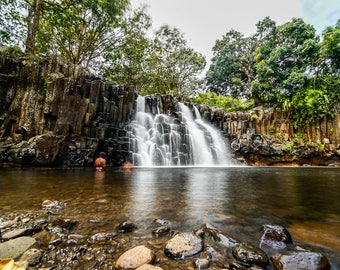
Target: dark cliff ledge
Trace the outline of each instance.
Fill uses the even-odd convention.
[[[231,147],[236,156],[243,160],[250,165],[276,165],[293,166],[297,165],[328,166],[340,166],[340,114],[336,114],[334,118],[324,118],[320,121],[295,128],[288,116],[289,112],[278,112],[271,108],[265,108],[259,107],[249,111],[229,114],[227,125],[227,133],[233,137]]]
[[[77,69],[69,76],[69,67],[55,58],[44,61],[34,61],[29,60],[13,61],[6,59],[0,63],[0,166],[13,165],[56,166],[92,166],[95,158],[101,150],[107,152],[110,165],[119,166],[130,153],[129,140],[126,126],[134,119],[137,95],[132,88],[119,86],[89,75],[85,70]],[[223,131],[229,139],[232,152],[235,158],[248,165],[323,165],[340,164],[340,116],[336,115],[334,119],[327,119],[303,128],[295,129],[287,119],[287,115],[276,112],[272,109],[257,108],[247,112],[224,113],[222,110],[202,105],[196,105],[204,119],[211,122]],[[147,98],[147,110],[151,113],[156,113],[157,109],[165,113],[167,108],[177,106],[176,98],[166,95],[152,95]]]

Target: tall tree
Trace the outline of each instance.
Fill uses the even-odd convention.
[[[136,13],[128,20],[124,27],[125,35],[122,40],[121,46],[112,54],[108,54],[106,58],[107,62],[104,74],[119,84],[134,84],[141,93],[159,93],[185,96],[189,96],[198,90],[201,82],[198,76],[202,71],[206,63],[204,56],[196,52],[191,48],[187,46],[183,35],[178,29],[167,26],[163,26],[158,30],[153,38],[148,38],[148,32],[150,25],[150,19],[142,10]],[[129,27],[137,23],[137,26],[131,28]]]
[[[234,30],[231,30],[225,34],[221,40],[217,40],[213,48],[214,56],[212,59],[212,63],[206,75],[207,86],[210,91],[216,93],[223,95],[242,96],[247,96],[250,92],[250,84],[254,78],[255,74],[254,63],[254,57],[253,57],[256,46],[256,40],[252,37],[245,38],[241,33]]]
[[[122,37],[114,50],[109,50],[104,53],[104,60],[102,63],[101,68],[105,77],[119,84],[128,85],[134,85],[139,92],[149,81],[147,60],[150,56],[152,49],[152,41],[148,38],[147,33],[151,26],[151,18],[145,11],[145,7],[135,10],[129,9],[121,25]]]
[[[188,47],[182,33],[176,28],[172,28],[167,25],[163,25],[156,33],[154,41],[157,57],[155,54],[152,59],[153,65],[152,69],[154,74],[157,78],[156,81],[158,82],[157,89],[164,93],[182,96],[189,96],[193,94],[193,91],[199,87],[200,81],[198,77],[203,70],[206,64],[205,58],[202,54],[195,52],[192,48]]]
[[[41,27],[37,39],[39,43],[42,53],[57,52],[63,56],[67,62],[88,67],[92,61],[102,56],[105,51],[113,49],[120,38],[119,25],[119,19],[123,14],[129,3],[129,0],[103,0],[99,1],[93,0],[84,0],[80,1],[66,0],[61,0],[61,2],[47,10],[41,21]]]
[[[321,44],[322,48],[323,57],[325,60],[326,67],[327,65],[332,73],[336,75],[339,75],[340,69],[340,19],[339,19],[334,27],[332,26],[327,27],[323,33],[323,40]]]
[[[269,43],[263,43],[257,51],[256,60],[256,65],[257,77],[253,82],[251,88],[252,92],[260,97],[263,103],[273,103],[286,98],[290,99],[294,94],[296,90],[305,86],[307,81],[308,69],[312,66],[319,49],[317,37],[315,33],[315,29],[310,25],[305,23],[302,19],[294,19],[291,21],[281,26],[277,27],[277,32],[273,40],[271,38]]]
[[[26,2],[28,6],[27,24],[27,28],[26,47],[26,52],[31,54],[35,54],[36,38],[39,27],[40,22],[40,18],[42,10],[43,0],[34,0],[31,2]]]

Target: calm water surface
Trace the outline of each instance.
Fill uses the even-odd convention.
[[[262,224],[279,224],[287,227],[296,242],[315,246],[325,252],[331,262],[334,269],[340,269],[340,168],[274,168],[252,167],[214,167],[210,168],[188,167],[180,168],[135,168],[130,171],[112,168],[103,173],[95,172],[93,168],[59,169],[38,168],[30,169],[0,169],[0,216],[12,211],[35,209],[40,209],[42,201],[46,199],[68,202],[65,216],[79,221],[77,232],[90,235],[101,230],[109,231],[116,227],[120,222],[128,219],[137,224],[140,230],[146,230],[155,218],[170,219],[175,230],[183,231],[197,229],[201,224],[209,222],[224,232],[242,241],[257,243],[255,236]]]

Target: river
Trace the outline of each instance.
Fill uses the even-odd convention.
[[[109,168],[105,173],[97,172],[91,168],[62,169],[58,168],[1,168],[0,173],[0,217],[12,211],[35,209],[41,209],[41,202],[47,199],[67,202],[67,217],[77,219],[80,223],[75,230],[78,233],[90,235],[100,230],[110,230],[122,221],[128,219],[137,224],[139,230],[146,230],[154,219],[159,218],[170,220],[174,229],[180,231],[192,230],[205,223],[209,223],[240,240],[256,243],[254,236],[262,224],[278,224],[286,227],[291,234],[295,243],[313,246],[325,253],[332,265],[332,269],[340,269],[340,169],[307,167],[302,168],[252,167],[138,167],[128,171],[117,168]],[[99,221],[90,223],[91,219]]]

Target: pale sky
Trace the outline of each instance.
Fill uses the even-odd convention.
[[[324,30],[326,26],[333,26],[340,17],[340,0],[131,0],[132,5],[135,9],[143,3],[148,5],[147,13],[152,17],[153,30],[159,29],[161,25],[167,24],[180,30],[190,47],[206,56],[207,66],[209,66],[212,55],[212,49],[217,39],[221,39],[224,34],[232,29],[236,30],[247,36],[254,34],[256,30],[256,24],[268,16],[279,25],[289,22],[293,17],[303,18],[305,22],[313,25],[319,34]]]

